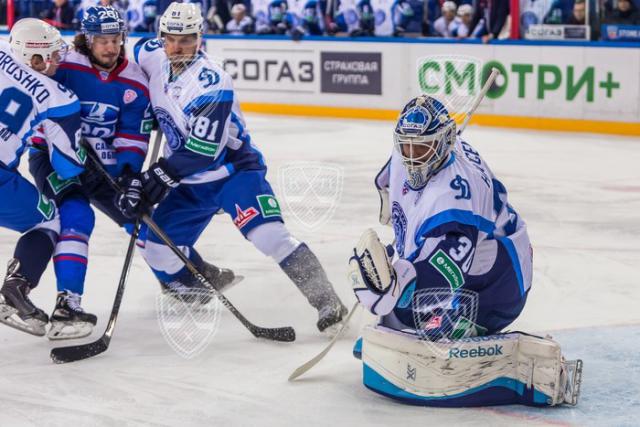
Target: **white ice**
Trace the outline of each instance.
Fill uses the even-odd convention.
[[[277,266],[244,240],[227,217],[217,216],[196,245],[207,259],[246,275],[246,280],[227,294],[234,304],[254,322],[266,326],[294,325],[299,339],[293,344],[278,344],[255,339],[224,309],[219,330],[206,350],[191,361],[178,356],[162,337],[156,313],[158,286],[140,256],[136,256],[110,350],[98,357],[67,365],[53,365],[49,358],[50,342],[0,326],[0,426],[110,425],[206,426],[219,425],[506,425],[524,424],[635,425],[640,414],[640,309],[639,265],[640,257],[640,143],[637,138],[469,127],[466,138],[479,149],[509,191],[511,203],[528,223],[534,247],[534,283],[525,310],[512,328],[537,333],[550,333],[562,343],[567,357],[584,359],[583,399],[576,408],[535,409],[516,406],[480,409],[443,409],[407,407],[367,391],[361,383],[361,364],[351,356],[351,347],[360,327],[371,319],[362,314],[356,315],[349,333],[317,367],[295,383],[285,381],[292,370],[322,349],[328,340],[315,330],[316,314]],[[317,253],[340,295],[349,306],[355,301],[345,277],[347,255],[365,227],[374,227],[387,239],[392,232],[377,224],[378,197],[371,181],[391,150],[391,122],[311,119],[248,115],[253,138],[267,158],[270,179],[278,194],[277,169],[297,161],[317,161],[338,164],[344,168],[344,188],[335,215],[318,231],[310,232],[285,211],[288,227]],[[84,301],[86,309],[100,316],[92,341],[102,333],[109,314],[128,238],[100,214],[90,249],[90,264]],[[56,299],[54,278],[51,266],[32,296],[36,304],[50,312]],[[17,235],[4,229],[0,231],[0,258],[3,263],[11,256]]]

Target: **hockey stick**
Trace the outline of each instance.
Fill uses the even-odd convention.
[[[471,108],[467,114],[463,122],[458,129],[458,135],[462,134],[462,133],[471,119],[471,117],[479,105],[486,95],[486,94],[500,73],[498,69],[494,67],[491,72],[477,97],[476,98]]]
[[[356,302],[349,313],[345,319],[341,328],[336,334],[325,348],[321,352],[311,359],[294,370],[290,376],[289,375],[288,381],[293,381],[308,371],[321,361],[331,349],[337,341],[343,334],[347,330],[348,323],[355,312],[360,303]]]
[[[180,260],[184,263],[187,268],[201,284],[208,288],[219,300],[255,337],[264,338],[275,341],[291,342],[295,340],[295,330],[290,326],[274,328],[268,328],[260,327],[252,323],[220,292],[204,277],[193,263],[171,240],[147,213],[141,215],[141,219]],[[105,171],[102,165],[91,151],[88,156],[96,163],[96,167],[100,170],[110,184],[117,192],[121,192],[122,190],[112,177]]]
[[[140,223],[140,219],[137,219],[132,232],[127,251],[124,264],[107,327],[103,334],[97,341],[80,345],[53,348],[50,353],[51,359],[56,363],[67,363],[92,357],[105,352],[108,348],[114,330],[123,296],[135,248],[135,243],[139,233]],[[156,133],[152,150],[152,154],[150,159],[153,164],[157,158],[160,145],[162,141],[162,132],[159,128]],[[95,154],[92,148],[88,147],[87,152],[88,155],[101,172],[110,179],[109,182],[115,182],[102,166],[99,160],[95,158]]]
[[[135,248],[135,244],[139,231],[140,220],[137,219],[129,243],[122,272],[116,293],[110,317],[105,332],[97,341],[80,345],[53,348],[49,354],[54,363],[60,364],[83,360],[95,356],[104,352],[108,349],[117,319],[125,288]]]

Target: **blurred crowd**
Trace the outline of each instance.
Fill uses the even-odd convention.
[[[498,38],[509,38],[512,21],[510,0],[279,0],[202,0],[194,2],[200,4],[206,19],[206,33],[239,35],[252,34],[288,35],[295,39],[310,35],[382,36],[435,37],[460,39],[477,38],[486,42]],[[601,24],[640,25],[640,0],[519,0],[520,7],[518,20],[521,28],[534,24],[557,25],[588,25],[591,29],[591,39],[599,39]],[[63,30],[77,30],[84,8],[97,4],[110,5],[118,9],[126,20],[130,32],[156,32],[157,20],[172,0],[14,0],[16,17],[36,16]],[[6,0],[0,0],[0,16],[6,21]]]

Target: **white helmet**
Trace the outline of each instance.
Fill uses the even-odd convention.
[[[473,6],[469,4],[463,4],[458,8],[457,15],[460,16],[469,15],[473,15],[474,11]]]
[[[455,2],[453,1],[445,1],[442,6],[442,11],[450,11],[455,13],[457,9],[457,6]]]
[[[196,34],[201,34],[203,29],[203,17],[199,5],[192,3],[184,3],[172,2],[161,17],[159,23],[158,35],[160,39],[163,33],[179,35]]]
[[[25,18],[16,22],[11,31],[9,41],[13,54],[22,62],[30,66],[33,55],[40,55],[47,64],[51,59],[53,53],[58,51],[63,58],[67,47],[61,36],[60,32],[54,27],[45,22],[35,18]]]

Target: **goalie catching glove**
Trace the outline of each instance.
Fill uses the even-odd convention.
[[[375,315],[385,315],[392,311],[404,288],[416,278],[416,271],[411,262],[402,259],[398,259],[392,263],[390,257],[393,253],[393,249],[389,245],[389,250],[381,243],[375,231],[368,228],[362,235],[357,245],[353,250],[353,254],[349,261],[349,278],[358,301]]]

